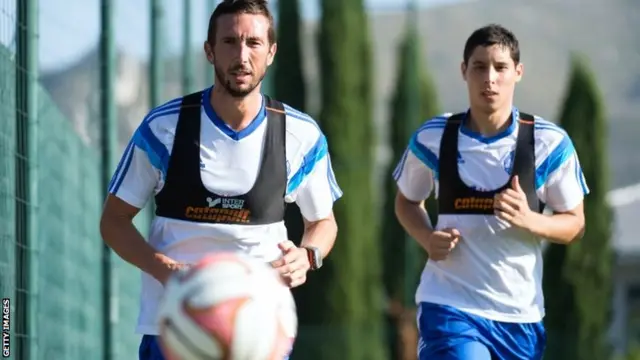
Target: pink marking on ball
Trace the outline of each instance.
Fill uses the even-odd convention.
[[[223,348],[228,349],[233,340],[233,336],[235,320],[240,307],[250,300],[244,297],[226,301],[208,309],[196,309],[189,307],[185,310],[199,326],[214,336]]]

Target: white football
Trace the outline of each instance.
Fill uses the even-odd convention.
[[[297,333],[297,318],[294,300],[290,291],[281,281],[276,272],[266,264],[239,254],[222,253],[208,256],[187,271],[176,274],[167,283],[159,311],[160,341],[163,352],[167,360],[282,360],[287,358]]]

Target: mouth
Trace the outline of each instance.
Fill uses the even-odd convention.
[[[250,76],[251,74],[251,72],[246,70],[235,70],[237,71],[232,71],[230,74],[236,77],[241,77]]]
[[[489,90],[485,90],[480,94],[485,97],[494,97],[498,95],[499,94],[495,91]]]

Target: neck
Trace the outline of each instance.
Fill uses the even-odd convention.
[[[472,106],[470,110],[470,120],[468,125],[472,131],[476,132],[486,137],[494,136],[506,130],[510,124],[510,118],[512,114],[512,108],[511,106],[488,113],[485,111],[477,109]]]
[[[209,99],[212,106],[219,118],[235,131],[240,131],[247,127],[257,115],[262,105],[262,96],[257,88],[248,95],[244,97],[240,98],[233,97],[226,92],[221,86],[214,86]]]

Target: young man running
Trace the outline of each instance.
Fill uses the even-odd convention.
[[[467,84],[470,107],[466,112],[433,118],[416,131],[394,174],[399,189],[396,200],[397,217],[405,229],[430,254],[417,291],[419,340],[418,351],[420,360],[490,360],[537,360],[542,358],[546,340],[543,324],[544,302],[542,291],[542,239],[565,245],[581,237],[584,230],[583,198],[589,192],[572,142],[562,129],[552,123],[520,111],[513,106],[514,91],[523,74],[518,41],[510,31],[498,25],[490,25],[474,31],[465,44],[461,73]],[[422,204],[433,190],[438,195],[439,213],[437,226],[432,228]],[[542,215],[542,203],[553,211],[553,215]]]

